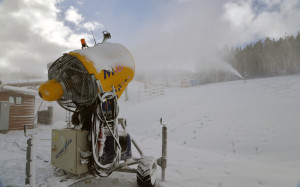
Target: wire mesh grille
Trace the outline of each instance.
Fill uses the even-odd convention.
[[[92,75],[89,74],[83,65],[76,57],[69,55],[65,54],[54,62],[50,67],[48,72],[48,76],[49,80],[54,79],[58,80],[64,89],[64,93],[63,98],[59,100],[60,104],[64,105],[64,106],[69,108],[73,108],[84,105],[89,105],[93,103],[96,97],[97,92],[95,80],[94,80]]]

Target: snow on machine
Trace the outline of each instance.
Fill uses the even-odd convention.
[[[156,159],[149,156],[145,156],[137,143],[129,133],[126,128],[127,124],[125,119],[117,118],[119,110],[118,101],[130,81],[134,78],[135,66],[133,58],[128,49],[121,44],[106,42],[110,37],[110,33],[103,31],[104,38],[102,42],[89,47],[83,38],[81,41],[82,45],[82,49],[69,52],[65,54],[49,66],[48,71],[48,81],[40,86],[39,90],[39,94],[42,99],[48,101],[56,101],[66,110],[73,112],[72,122],[75,126],[82,125],[81,129],[76,128],[58,129],[52,129],[51,164],[57,168],[63,171],[65,175],[57,178],[56,182],[62,185],[67,186],[96,177],[105,177],[110,175],[113,171],[136,173],[137,178],[137,182],[140,187],[151,187],[157,184],[156,179],[158,164],[162,169],[162,180],[165,180],[165,171],[167,162],[166,141],[166,128],[163,124],[162,158]],[[140,158],[133,157],[131,147],[132,143],[140,154]],[[137,163],[137,169],[129,167]],[[29,174],[26,178],[30,178]]]

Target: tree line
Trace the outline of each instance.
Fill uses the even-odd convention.
[[[296,36],[292,35],[283,37],[278,40],[271,39],[267,37],[263,40],[260,40],[254,43],[249,44],[244,47],[231,48],[227,47],[224,49],[225,53],[224,52],[223,58],[226,62],[232,65],[241,75],[251,78],[271,76],[286,75],[291,74],[300,73],[300,33],[298,32]]]

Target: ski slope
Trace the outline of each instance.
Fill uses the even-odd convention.
[[[140,83],[134,82],[128,86],[129,101],[125,101],[124,97],[119,100],[120,112],[119,116],[127,119],[128,129],[131,134],[138,142],[146,155],[150,155],[158,158],[161,154],[161,127],[159,121],[161,117],[168,128],[168,165],[165,183],[158,183],[162,187],[240,187],[281,187],[286,186],[296,187],[300,180],[299,170],[300,166],[300,138],[299,134],[300,128],[300,75],[287,76],[241,81],[226,82],[187,88],[166,88],[164,95],[145,100],[141,100],[138,92]],[[19,186],[24,184],[26,155],[22,149],[26,149],[26,139],[21,131],[13,131],[6,134],[0,134],[0,176],[6,185]],[[55,110],[56,123],[50,126],[41,125],[36,129],[38,136],[37,182],[42,186],[46,186],[45,181],[53,176],[50,163],[44,161],[50,161],[50,141],[52,128],[62,128],[66,126],[64,122],[64,111],[56,105]],[[76,186],[137,187],[135,174],[113,173],[111,176],[94,181],[87,185],[81,184]],[[160,180],[160,170],[158,178]]]

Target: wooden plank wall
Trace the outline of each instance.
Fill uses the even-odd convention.
[[[7,101],[9,100],[9,96],[18,97],[22,97],[22,104],[18,105],[19,104],[10,104],[10,110],[9,125],[9,129],[7,130],[20,130],[24,129],[24,125],[33,125],[34,123],[34,118],[35,96],[27,95],[16,92],[10,91],[3,91],[5,92],[0,92],[0,101]],[[33,126],[29,126],[28,128],[33,128]]]

